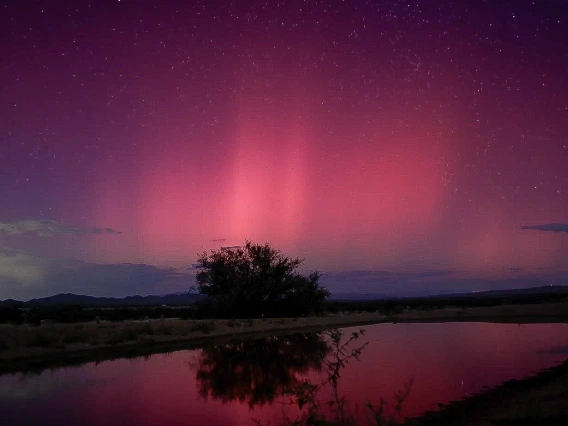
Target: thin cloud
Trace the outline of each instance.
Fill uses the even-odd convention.
[[[79,227],[75,227],[64,225],[54,220],[20,220],[8,222],[0,222],[0,236],[30,235],[34,235],[42,237],[46,237],[58,235],[72,235],[105,234],[120,235],[123,233],[110,228],[101,228],[93,227],[89,228]]]
[[[560,223],[551,223],[547,224],[537,225],[527,226],[529,225],[522,226],[522,229],[529,230],[533,230],[553,232],[557,233],[564,232],[568,233],[568,224]]]
[[[34,287],[40,284],[45,277],[48,270],[53,262],[49,259],[45,258],[40,258],[18,251],[9,252],[3,249],[0,253],[0,299],[11,294],[3,294],[23,288]]]
[[[11,298],[21,300],[28,300],[32,298],[49,296],[60,293],[71,293],[97,296],[120,297],[136,295],[165,294],[187,291],[195,283],[195,271],[184,268],[164,268],[152,265],[127,263],[119,264],[95,264],[73,259],[59,259],[35,256],[19,252],[6,254],[0,252],[0,300]]]
[[[19,254],[24,255],[28,254],[28,252],[24,250],[19,249],[4,245],[0,242],[0,256],[4,255],[5,256],[15,256]]]
[[[212,242],[219,242],[221,243],[226,241],[226,238],[217,238],[219,239],[214,239],[210,241]]]

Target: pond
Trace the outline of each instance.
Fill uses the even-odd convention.
[[[44,426],[67,424],[98,425],[253,425],[255,418],[263,424],[280,424],[284,415],[293,417],[297,411],[281,393],[306,378],[317,384],[327,377],[324,362],[334,354],[329,347],[329,334],[306,333],[215,345],[198,350],[185,350],[130,360],[125,359],[45,371],[36,375],[10,374],[0,376],[0,416],[2,424],[19,425],[40,424]],[[461,323],[409,324],[400,323],[365,326],[365,335],[350,343],[348,353],[367,342],[358,360],[351,360],[342,371],[336,388],[354,410],[361,409],[369,400],[377,404],[383,399],[394,408],[395,393],[406,393],[400,416],[416,416],[427,410],[436,410],[439,404],[459,399],[512,378],[521,378],[544,368],[554,366],[568,358],[568,324],[524,324]],[[325,401],[333,398],[332,388],[325,387],[318,396]],[[344,342],[359,328],[342,329]]]

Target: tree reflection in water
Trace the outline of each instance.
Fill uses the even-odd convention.
[[[312,371],[321,371],[324,359],[331,349],[323,333],[298,333],[286,336],[273,336],[268,338],[216,345],[203,349],[191,366],[196,369],[196,378],[201,396],[206,399],[210,397],[225,402],[237,401],[248,404],[250,408],[263,405],[288,392],[300,384],[299,376]]]
[[[344,340],[342,331],[335,330],[318,333],[305,333],[223,344],[204,348],[191,365],[196,371],[196,378],[200,395],[206,399],[210,397],[225,402],[236,401],[247,404],[251,408],[273,402],[276,398],[281,397],[291,405],[299,407],[299,414],[290,419],[284,412],[283,424],[297,426],[319,425],[350,426],[365,424],[393,426],[400,422],[402,405],[409,395],[413,380],[409,380],[399,392],[395,392],[393,405],[381,398],[378,405],[368,402],[365,413],[351,410],[345,397],[340,395],[338,385],[342,370],[353,359],[357,360],[368,342],[359,345],[354,343],[364,334],[364,330],[353,332]],[[323,371],[324,379],[316,384],[305,377],[309,371]],[[321,391],[327,387],[331,389],[331,400],[321,401]],[[256,419],[257,426],[262,424]]]

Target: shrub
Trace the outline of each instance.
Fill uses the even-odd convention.
[[[0,308],[0,323],[5,323],[14,324],[18,325],[24,323],[24,317],[21,309],[17,308],[8,307],[6,308]]]
[[[45,347],[51,345],[55,341],[49,337],[45,332],[41,331],[34,331],[24,338],[23,346],[32,347]]]
[[[302,261],[298,258],[292,259],[285,256],[267,244],[261,245],[246,241],[245,246],[222,248],[209,254],[203,253],[197,260],[198,270],[196,278],[200,293],[208,298],[197,305],[201,316],[225,317],[276,316],[280,314],[293,315],[304,315],[321,311],[323,303],[330,293],[319,284],[320,272],[314,272],[305,277],[296,271]]]
[[[89,340],[89,336],[84,332],[83,332],[76,330],[70,330],[70,331],[66,333],[62,336],[61,341],[66,344],[79,343],[84,343],[88,341]]]
[[[105,338],[104,337],[103,343],[111,345],[115,345],[120,343],[124,341],[124,339],[117,333],[113,333],[111,334]]]
[[[0,339],[0,352],[7,350],[10,348],[8,344],[8,342],[1,338]]]
[[[139,329],[138,331],[143,334],[149,335],[153,335],[154,334],[154,330],[151,324],[149,323],[144,323]]]
[[[161,324],[157,329],[158,334],[167,335],[167,336],[172,335],[173,331],[173,328],[171,324]]]
[[[196,324],[192,327],[192,331],[199,331],[205,334],[209,334],[215,330],[215,322],[213,321],[204,321]]]

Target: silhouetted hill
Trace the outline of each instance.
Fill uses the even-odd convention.
[[[0,302],[0,307],[34,307],[64,305],[97,306],[95,307],[130,306],[159,306],[163,305],[174,306],[192,305],[203,297],[198,294],[192,293],[173,294],[158,296],[154,295],[146,296],[129,296],[124,298],[98,297],[68,293],[62,293],[56,295],[43,298],[32,299],[26,302],[9,299]]]
[[[18,307],[23,306],[24,302],[12,299],[7,299],[3,301],[0,301],[0,307]]]
[[[430,297],[443,298],[471,298],[494,297],[525,296],[536,295],[566,294],[568,297],[568,286],[554,285],[552,286],[543,286],[519,289],[499,290],[481,291],[477,292],[461,293],[436,295]]]
[[[68,293],[63,293],[48,297],[33,299],[26,302],[9,299],[0,302],[0,307],[35,307],[65,305],[78,305],[88,307],[150,306],[182,306],[191,305],[203,298],[200,294],[186,292],[177,294],[140,296],[130,296],[122,298],[104,297],[98,297]],[[440,294],[427,296],[401,296],[397,297],[380,293],[357,293],[353,292],[339,293],[333,293],[330,298],[333,301],[364,301],[381,300],[426,299],[460,299],[503,298],[521,296],[526,297],[533,296],[560,295],[565,294],[568,298],[568,286],[560,286],[556,285],[517,289],[484,291],[476,292]]]
[[[378,293],[357,293],[353,292],[345,293],[333,292],[330,297],[331,300],[342,301],[368,300],[379,300],[392,298],[393,297],[386,294]]]
[[[353,292],[345,293],[333,292],[330,299],[334,301],[359,301],[382,300],[418,299],[432,299],[483,298],[500,297],[504,298],[518,296],[543,295],[541,296],[565,294],[568,296],[568,286],[554,285],[552,286],[545,286],[517,289],[510,289],[460,293],[427,294],[417,293],[402,294],[395,296],[390,294],[376,293],[357,293]]]

